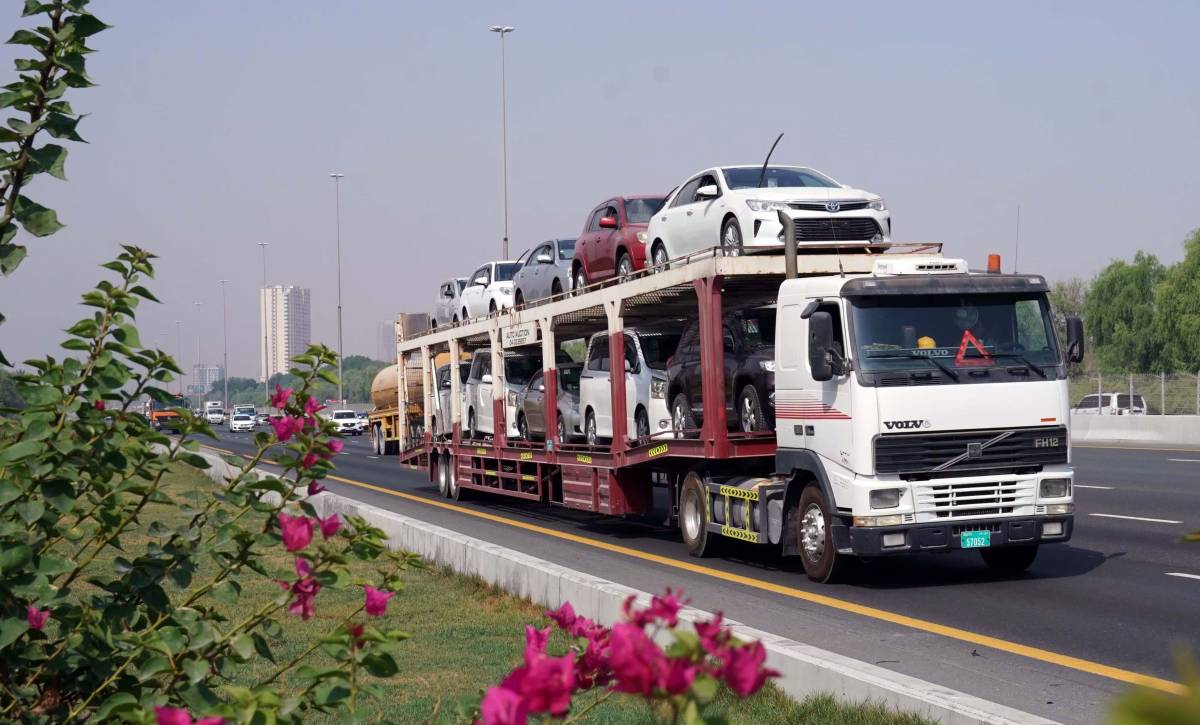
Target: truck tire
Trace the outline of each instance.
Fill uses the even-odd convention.
[[[384,437],[382,431],[382,426],[378,425],[372,426],[372,438],[373,450],[376,455],[382,456],[384,455],[385,445]]]
[[[459,486],[457,477],[456,462],[453,456],[447,455],[447,464],[446,466],[449,497],[456,501],[465,501],[469,496],[468,491]]]
[[[1032,564],[1038,552],[1038,544],[1033,545],[1013,546],[980,549],[980,555],[987,566],[994,571],[1006,575],[1017,575],[1028,569]]]
[[[438,468],[437,481],[439,494],[444,498],[450,498],[450,480],[449,482],[450,469],[449,454],[442,454],[438,456]]]
[[[810,484],[801,495],[798,507],[797,524],[798,549],[805,573],[812,580],[819,583],[829,582],[834,576],[838,561],[838,554],[832,540],[832,531],[830,509],[819,487]]]
[[[686,475],[681,486],[679,502],[679,524],[683,540],[690,556],[705,557],[715,554],[720,538],[707,531],[708,518],[706,501],[707,495],[702,477],[694,470]]]

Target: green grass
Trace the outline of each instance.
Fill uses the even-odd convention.
[[[400,673],[385,683],[387,698],[361,703],[371,715],[384,716],[396,722],[453,722],[456,707],[473,708],[487,687],[500,681],[522,658],[525,625],[548,626],[543,609],[480,581],[440,569],[419,569],[404,573],[404,590],[391,600],[386,616],[375,622],[381,629],[400,628],[412,634],[397,656]],[[755,696],[739,702],[726,690],[714,705],[732,723],[827,723],[853,725],[893,723],[917,725],[925,720],[876,705],[846,705],[822,695],[798,703],[770,684]],[[281,616],[285,636],[271,644],[277,659],[283,663],[301,653],[361,605],[362,593],[358,590],[339,591],[325,589],[316,598],[316,615],[306,622],[290,614]],[[645,701],[624,695],[613,697],[590,712],[586,723],[657,723]],[[277,596],[277,585],[250,572],[240,578],[244,591],[235,609],[249,612]],[[216,490],[210,479],[183,467],[166,476],[165,489],[175,498],[189,491],[207,495]],[[254,685],[275,669],[270,663],[258,658],[234,673],[235,684]],[[185,517],[167,505],[157,505],[145,519],[176,526]],[[281,549],[265,563],[282,577],[293,577],[291,556]],[[298,691],[305,683],[294,674],[281,679],[280,692]],[[144,539],[135,532],[124,539],[128,550],[137,551]],[[553,653],[565,650],[566,638],[557,632],[549,645]],[[328,659],[317,650],[309,663],[319,667]],[[371,565],[362,564],[356,573],[371,577]],[[579,695],[580,707],[601,693]],[[314,717],[311,722],[335,722],[339,719]]]

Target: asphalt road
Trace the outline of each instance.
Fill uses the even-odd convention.
[[[423,474],[399,467],[395,458],[376,458],[363,438],[351,438],[339,458],[330,490],[646,591],[683,586],[698,608],[724,611],[728,617],[761,629],[1064,722],[1094,722],[1102,718],[1108,700],[1140,675],[1176,681],[1175,655],[1181,647],[1200,654],[1200,544],[1180,544],[1181,535],[1200,528],[1200,451],[1133,450],[1075,447],[1077,525],[1070,543],[1043,547],[1030,571],[1009,580],[992,574],[972,551],[883,560],[857,570],[844,584],[813,585],[794,566],[737,543],[720,558],[697,560],[687,556],[677,533],[652,520],[620,519],[483,495],[466,502],[445,501]],[[218,450],[249,452],[252,436],[222,432]]]

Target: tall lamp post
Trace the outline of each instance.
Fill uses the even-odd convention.
[[[493,25],[489,27],[489,31],[498,33],[500,37],[502,74],[501,73],[502,107],[502,163],[504,218],[504,233],[502,245],[502,259],[509,260],[507,170],[506,84],[505,49],[505,35],[516,29],[510,26]]]
[[[268,401],[270,397],[269,388],[269,377],[267,373],[269,365],[269,360],[268,337],[263,296],[263,292],[267,287],[267,268],[266,247],[270,244],[266,242],[257,242],[262,252],[262,267],[263,271],[262,282],[262,290],[260,290],[260,316],[262,316],[261,322],[263,330],[263,355],[264,401]]]
[[[176,319],[175,323],[177,331],[177,354],[176,358],[182,369],[182,335],[181,331],[182,321]],[[180,375],[179,396],[183,398],[183,374]]]
[[[338,406],[344,405],[343,392],[342,369],[343,362],[342,325],[341,274],[340,251],[340,179],[344,178],[344,174],[335,172],[328,175],[335,180],[335,217],[337,252],[337,317],[338,339]]]
[[[224,383],[223,408],[228,409],[229,400],[228,391],[228,380],[229,376],[227,356],[227,326],[226,303],[226,284],[230,281],[223,279],[219,281],[222,292],[223,343],[223,375]]]

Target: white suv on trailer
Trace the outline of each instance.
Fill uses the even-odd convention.
[[[670,430],[671,418],[665,398],[667,386],[666,360],[675,353],[681,335],[677,333],[644,332],[628,327],[624,332],[627,437],[631,440]],[[613,437],[610,346],[608,333],[597,333],[590,338],[583,370],[580,375],[578,420],[582,422],[582,432],[589,445],[597,445],[599,440]]]

